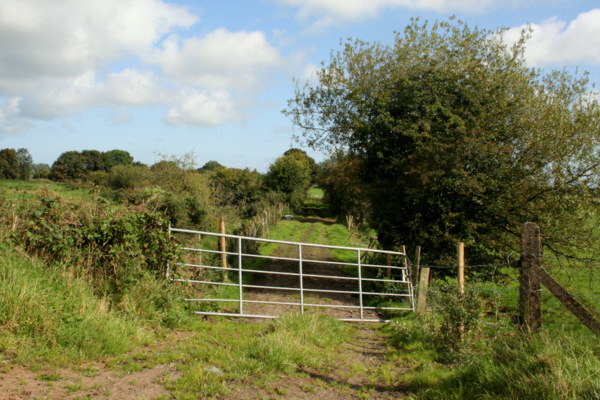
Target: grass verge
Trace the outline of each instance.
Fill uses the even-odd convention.
[[[7,361],[28,362],[46,360],[58,363],[120,353],[152,340],[154,334],[134,318],[121,314],[111,309],[109,299],[96,297],[89,282],[73,277],[61,270],[49,268],[40,261],[10,250],[3,250],[0,260],[0,360]]]
[[[177,362],[181,373],[179,379],[165,382],[175,399],[194,399],[215,396],[227,396],[231,391],[230,387],[232,382],[260,387],[283,374],[292,374],[306,367],[322,369],[333,368],[328,361],[339,347],[353,336],[353,327],[326,316],[307,313],[302,315],[298,314],[287,314],[272,322],[251,324],[241,321],[222,320],[217,322],[200,322],[189,336],[164,346],[162,351],[123,357],[114,360],[114,366],[126,370],[136,370],[146,365]]]

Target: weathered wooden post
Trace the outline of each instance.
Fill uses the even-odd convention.
[[[406,251],[406,246],[404,245],[401,246],[401,251],[404,255],[402,262],[403,264],[403,274],[402,272],[403,280],[406,281],[407,280],[408,268],[408,259]],[[410,280],[410,275],[408,275],[408,280]]]
[[[464,247],[464,243],[460,241],[457,245],[457,276],[458,286],[461,294],[464,295],[465,289],[465,281],[464,272],[465,266]]]
[[[268,211],[265,210],[264,213],[264,231],[265,237],[268,233]]]
[[[521,263],[520,286],[520,300],[519,304],[521,320],[522,325],[530,331],[534,331],[540,327],[542,321],[541,306],[541,289],[538,271],[541,265],[541,248],[540,229],[538,225],[534,223],[528,222],[522,226],[521,235]]]
[[[420,272],[420,280],[418,290],[418,294],[417,309],[416,313],[419,315],[423,315],[425,313],[426,309],[427,294],[429,281],[430,267],[423,267]]]
[[[420,265],[421,248],[420,246],[416,246],[415,251],[415,256],[413,266],[412,276],[413,280],[413,286],[415,286],[419,283]]]

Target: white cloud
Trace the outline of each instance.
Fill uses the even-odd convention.
[[[163,102],[167,96],[166,89],[160,86],[157,76],[151,72],[138,71],[130,69],[126,69],[118,73],[110,74],[102,84],[98,91],[101,98],[108,104],[113,104],[127,106],[135,106],[140,107]]]
[[[587,12],[579,14],[577,18],[567,23],[556,18],[549,19],[539,24],[531,24],[532,32],[531,37],[526,44],[526,59],[528,64],[532,66],[542,66],[550,64],[581,63],[589,63],[596,64],[600,63],[600,9],[594,9]],[[509,43],[514,43],[519,37],[521,32],[526,26],[510,28],[505,34],[505,40]]]
[[[26,131],[29,127],[29,123],[25,120],[19,117],[20,109],[20,103],[23,99],[16,97],[9,99],[0,105],[0,130],[9,133],[20,133]]]
[[[195,37],[180,41],[175,36],[163,42],[163,48],[155,52],[147,61],[155,63],[161,67],[166,76],[188,84],[214,89],[236,88],[250,90],[257,87],[260,83],[260,76],[274,68],[282,65],[282,60],[276,48],[269,44],[263,32],[256,31],[250,32],[233,32],[223,29],[218,29],[201,38]]]
[[[1,0],[0,5],[0,47],[2,51],[0,58],[0,75],[5,79],[37,79],[46,77],[69,76],[81,74],[92,68],[99,68],[127,53],[140,51],[150,46],[175,27],[189,27],[198,19],[180,6],[169,5],[157,0]]]
[[[241,120],[243,116],[237,110],[234,102],[227,91],[201,92],[193,90],[194,91],[185,91],[179,94],[177,104],[175,104],[163,118],[166,123],[176,126],[204,126],[204,127],[220,125],[228,121],[237,121]]]
[[[212,126],[243,119],[246,110],[254,106],[249,95],[261,94],[272,73],[284,69],[286,62],[262,31],[236,32],[220,29],[198,36],[179,38],[176,33],[183,34],[199,20],[184,7],[158,0],[0,0],[0,98],[11,99],[0,105],[0,133],[27,129],[35,120],[46,120],[65,117],[97,107],[106,107],[114,112],[109,123],[123,123],[131,120],[130,108],[161,105],[170,111],[162,119],[169,124],[179,126]]]

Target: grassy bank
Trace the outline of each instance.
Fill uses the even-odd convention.
[[[112,308],[108,299],[96,296],[93,288],[88,281],[75,277],[66,270],[47,266],[44,262],[9,249],[4,249],[0,258],[0,351],[2,360],[29,363],[34,361],[48,361],[59,363],[121,353],[154,339],[154,333],[146,327],[135,313],[119,312]]]

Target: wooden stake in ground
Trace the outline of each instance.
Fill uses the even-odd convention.
[[[415,251],[415,257],[412,270],[413,286],[415,286],[418,284],[419,280],[420,266],[421,246],[416,246]]]
[[[458,285],[460,293],[464,295],[465,289],[465,281],[464,272],[465,266],[464,247],[464,243],[460,241],[457,245],[457,277]]]
[[[417,315],[423,315],[426,310],[426,304],[427,294],[429,281],[430,267],[422,267],[420,274],[420,280],[418,288]]]
[[[406,248],[403,244],[401,247],[402,254],[403,253],[404,253],[403,262],[403,268],[404,266],[403,273],[403,280],[405,281],[407,280],[407,276],[406,275],[408,272],[408,259],[406,253]]]
[[[268,233],[268,213],[265,209],[264,214],[264,235],[266,236]]]
[[[465,285],[464,268],[465,270],[464,242],[459,242],[457,245],[457,275],[458,287],[462,296],[464,302]],[[461,336],[461,340],[464,340],[464,334],[465,328],[464,323],[461,323],[459,330]]]
[[[540,280],[538,272],[541,264],[541,249],[540,230],[539,226],[534,223],[528,222],[522,226],[521,235],[521,247],[522,251],[521,258],[520,291],[520,306],[521,323],[530,331],[537,330],[540,326],[542,321],[541,306],[541,291]]]

